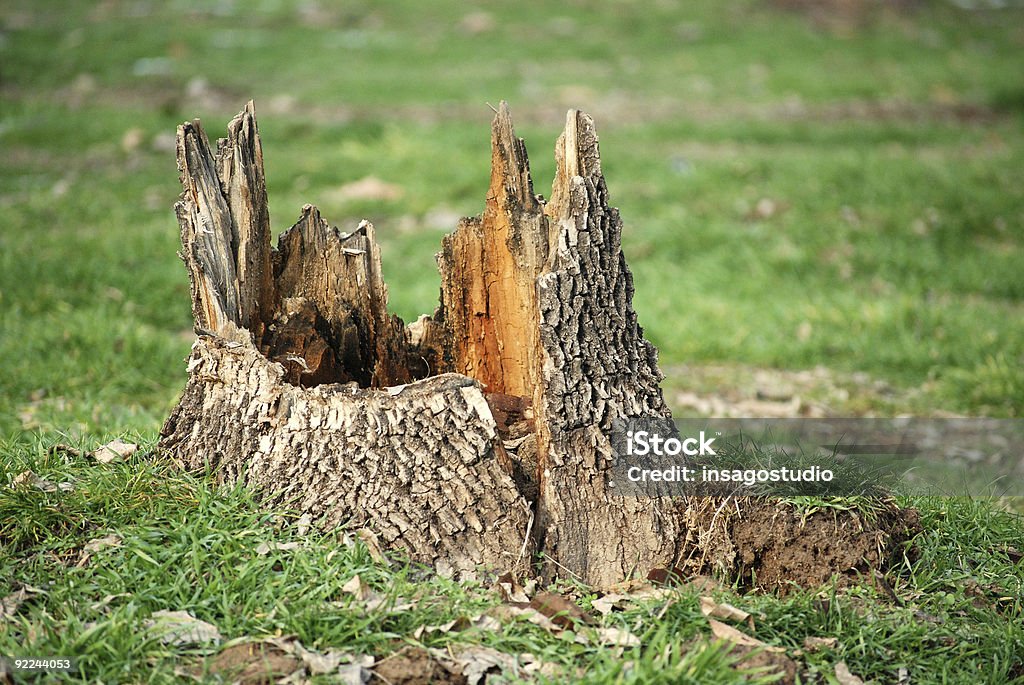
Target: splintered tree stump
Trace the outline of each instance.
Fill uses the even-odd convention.
[[[743,521],[730,515],[739,503],[708,499],[622,497],[609,489],[612,423],[640,416],[671,417],[661,391],[656,349],[645,339],[632,306],[634,284],[621,249],[622,220],[609,202],[593,120],[572,109],[556,146],[557,169],[549,202],[534,193],[525,144],[515,135],[505,102],[492,122],[492,175],[482,216],[461,220],[438,254],[442,291],[438,310],[407,326],[389,311],[373,225],[365,221],[348,233],[331,226],[309,205],[272,248],[260,138],[251,101],[228,126],[228,136],[212,149],[198,121],[178,127],[177,154],[183,192],[176,206],[198,337],[188,362],[189,382],[163,428],[159,449],[187,469],[210,469],[220,482],[245,482],[268,502],[308,513],[325,524],[366,528],[392,548],[448,574],[490,570],[529,573],[537,563],[546,577],[570,576],[599,588],[648,573],[725,569],[749,575],[779,567],[777,586],[787,583],[786,563],[797,563],[804,533],[772,503],[747,501]],[[806,582],[821,582],[834,573],[878,565],[901,535],[887,523],[873,528],[829,517],[830,534],[816,544],[837,546],[836,554],[814,553],[819,562]],[[889,523],[900,518],[894,509],[877,520]],[[750,532],[762,521],[764,538]]]

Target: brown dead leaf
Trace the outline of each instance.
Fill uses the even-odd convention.
[[[365,606],[368,611],[382,611],[386,613],[393,614],[405,612],[416,607],[415,603],[401,596],[393,598],[385,595],[375,593],[365,601]],[[349,606],[345,603],[336,603],[340,606]]]
[[[620,610],[624,609],[628,602],[630,596],[617,593],[611,593],[603,596],[592,601],[592,605],[593,609],[603,615],[607,615],[611,613],[616,609]]]
[[[33,471],[22,471],[13,478],[10,482],[10,486],[15,489],[19,487],[34,487],[47,493],[55,493],[60,487],[54,481],[41,478]]]
[[[319,675],[331,673],[335,671],[341,666],[342,662],[348,660],[344,653],[334,650],[330,650],[322,653],[307,649],[296,641],[294,644],[295,651],[292,653],[299,656],[308,671],[310,675]]]
[[[507,677],[524,676],[517,662],[515,657],[492,648],[483,646],[469,646],[458,651],[455,655],[456,664],[461,668],[461,673],[465,678],[466,685],[476,685],[489,682],[492,675],[502,675]]]
[[[634,592],[625,594],[617,592],[610,592],[592,601],[592,606],[594,610],[603,615],[607,615],[616,610],[621,610],[634,603],[650,600],[662,600],[672,596],[675,592],[668,588],[656,588],[645,584],[637,587]]]
[[[815,652],[824,649],[832,649],[836,647],[838,643],[838,639],[834,637],[825,638],[809,636],[804,639],[803,646],[806,651],[811,652]]]
[[[549,618],[535,609],[528,607],[522,607],[510,605],[501,605],[491,609],[487,613],[491,616],[500,620],[512,621],[513,620],[523,619],[556,634],[563,630]]]
[[[0,600],[0,622],[13,617],[24,602],[36,595],[45,594],[45,592],[36,588],[29,586],[25,586]]]
[[[645,580],[632,580],[616,584],[609,588],[607,594],[615,594],[620,595],[630,601],[657,600],[673,597],[676,592],[673,588],[667,587],[657,587],[650,582]]]
[[[680,585],[682,578],[682,574],[676,569],[655,568],[649,571],[647,575],[647,580],[657,585]]]
[[[373,596],[373,592],[370,588],[361,578],[357,573],[347,582],[342,587],[342,591],[352,595],[359,601],[365,601]]]
[[[138,449],[138,445],[134,443],[129,443],[116,439],[102,446],[90,453],[90,456],[95,459],[98,463],[105,464],[121,462],[135,453]]]
[[[643,592],[653,588],[649,580],[643,579],[633,578],[615,584],[606,589],[610,593],[629,594],[633,594],[637,592]]]
[[[92,555],[99,551],[108,547],[118,547],[122,544],[123,540],[120,536],[113,534],[92,540],[84,545],[75,566],[81,568],[87,565]]]
[[[751,629],[754,630],[754,621],[752,616],[747,612],[727,603],[719,603],[710,597],[703,595],[700,599],[701,611],[705,616],[743,623],[746,622]]]
[[[1015,547],[1011,545],[1005,545],[1002,549],[1002,551],[1009,559],[1012,563],[1019,563],[1024,557],[1024,553],[1023,553]]]
[[[336,675],[337,680],[343,685],[366,685],[373,676],[373,672],[365,665],[361,663],[352,663],[350,664],[344,664],[338,667]],[[373,658],[369,657],[369,666],[373,666]]]
[[[602,645],[616,647],[630,647],[639,646],[641,643],[640,639],[629,631],[624,629],[612,627],[601,627],[596,629],[595,634],[599,643]]]
[[[146,619],[143,623],[146,628],[156,633],[162,643],[180,646],[184,645],[214,643],[218,645],[221,640],[221,636],[217,627],[209,623],[198,619],[185,611],[162,611],[153,612],[150,619]]]
[[[312,519],[309,513],[303,513],[295,523],[297,535],[303,537],[308,533],[312,525]]]
[[[501,623],[491,615],[483,614],[470,617],[462,616],[443,624],[435,625],[422,625],[414,631],[413,637],[418,640],[424,635],[430,633],[440,633],[445,634],[455,632],[461,632],[473,628],[486,631],[498,631],[501,627]]]
[[[256,554],[260,556],[264,556],[275,550],[284,551],[292,550],[301,547],[301,543],[297,542],[291,542],[283,543],[272,541],[260,543],[255,550]]]
[[[106,536],[89,541],[83,547],[84,552],[92,554],[109,547],[118,547],[123,543],[123,539],[119,536],[115,534],[111,534]]]
[[[504,601],[523,603],[529,603],[530,599],[524,588],[519,583],[511,573],[506,573],[499,576],[495,585]]]
[[[573,629],[579,623],[587,623],[589,619],[584,613],[579,606],[562,596],[555,593],[545,592],[536,595],[530,602],[529,606],[549,618],[557,625],[565,629]]]
[[[864,685],[863,680],[850,672],[844,661],[839,661],[834,665],[835,675],[839,685]]]
[[[81,456],[82,452],[76,448],[62,443],[58,443],[50,447],[48,453],[52,455],[61,454],[66,454],[75,457]]]
[[[376,562],[382,564],[387,565],[388,561],[383,551],[378,537],[373,531],[363,528],[356,531],[356,534],[365,545],[372,559]]]
[[[708,621],[714,636],[736,645],[763,649],[770,652],[781,653],[785,651],[783,648],[769,645],[734,628],[717,620],[709,618]]]

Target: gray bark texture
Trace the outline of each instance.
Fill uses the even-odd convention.
[[[348,234],[328,224],[311,205],[272,249],[260,139],[251,102],[228,126],[228,135],[213,151],[198,121],[179,126],[177,149],[183,194],[176,205],[198,339],[192,349],[185,392],[163,427],[160,450],[189,470],[208,468],[223,482],[243,481],[269,502],[309,513],[325,524],[369,529],[390,547],[444,572],[467,574],[482,569],[528,574],[536,561],[545,577],[570,576],[599,588],[658,570],[693,570],[755,559],[729,543],[722,503],[616,497],[608,484],[612,422],[638,416],[671,416],[662,396],[656,350],[644,337],[632,307],[633,281],[621,249],[622,220],[609,202],[593,120],[572,109],[556,148],[557,170],[549,202],[534,194],[525,145],[516,136],[504,102],[492,122],[492,179],[481,217],[462,220],[438,253],[442,297],[437,311],[407,326],[390,313],[373,226],[365,221]],[[728,551],[709,561],[708,552],[720,548]]]

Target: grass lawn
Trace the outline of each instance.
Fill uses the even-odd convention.
[[[479,213],[489,178],[489,104],[505,98],[530,151],[536,189],[545,193],[553,172],[552,148],[567,107],[585,108],[596,119],[610,192],[626,223],[623,242],[637,285],[635,305],[648,337],[659,347],[668,397],[743,393],[758,373],[791,379],[819,368],[845,393],[831,408],[847,413],[1020,417],[1024,405],[1024,9],[1019,2],[826,2],[826,12],[781,9],[810,3],[761,0],[527,3],[259,1],[6,0],[0,8],[0,598],[22,596],[20,607],[0,612],[0,656],[75,656],[85,682],[174,682],[212,669],[208,646],[165,643],[146,623],[156,611],[185,611],[218,627],[224,641],[292,635],[309,650],[384,658],[416,645],[450,652],[479,644],[516,657],[550,682],[745,682],[700,611],[700,591],[688,586],[601,616],[587,587],[555,587],[595,618],[596,626],[557,632],[494,609],[502,601],[489,585],[442,581],[339,532],[301,531],[293,514],[262,511],[243,490],[214,490],[210,477],[183,474],[148,453],[185,380],[184,360],[192,340],[187,277],[176,255],[174,126],[197,116],[213,138],[250,97],[260,119],[274,232],[288,228],[308,201],[343,229],[369,217],[377,227],[393,309],[408,320],[434,309],[439,286],[433,255],[459,216]],[[1024,572],[1019,555],[1024,523],[982,500],[915,500],[925,528],[912,555],[889,575],[898,603],[871,582],[773,597],[715,589],[710,594],[752,614],[755,635],[798,661],[804,682],[835,683],[837,661],[866,681],[933,683],[1024,683]],[[87,451],[118,435],[143,445],[126,463],[107,465],[53,447],[60,443]],[[610,647],[601,627],[628,630],[638,645]],[[110,535],[120,542],[86,553],[84,545]],[[46,482],[7,486],[29,469]],[[417,630],[459,619],[462,630]],[[813,650],[807,637],[837,638]]]

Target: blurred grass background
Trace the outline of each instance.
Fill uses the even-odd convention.
[[[191,330],[188,288],[171,207],[179,190],[173,148],[175,125],[196,116],[214,138],[248,98],[257,102],[275,233],[289,227],[306,201],[343,228],[369,217],[379,229],[393,308],[406,319],[434,310],[439,283],[432,255],[459,216],[480,212],[489,176],[489,104],[506,98],[530,151],[536,190],[547,195],[553,169],[552,148],[568,107],[585,108],[597,121],[610,191],[625,220],[624,247],[637,280],[636,308],[649,337],[659,348],[671,402],[674,389],[694,389],[701,365],[715,365],[725,386],[760,367],[795,371],[824,365],[837,374],[862,373],[889,389],[890,399],[851,400],[850,411],[947,411],[1017,417],[1024,407],[1024,8],[1020,4],[910,0],[769,0],[519,3],[131,0],[85,2],[5,0],[0,11],[0,432],[14,435],[25,429],[80,436],[139,431],[152,437],[183,387]]]

